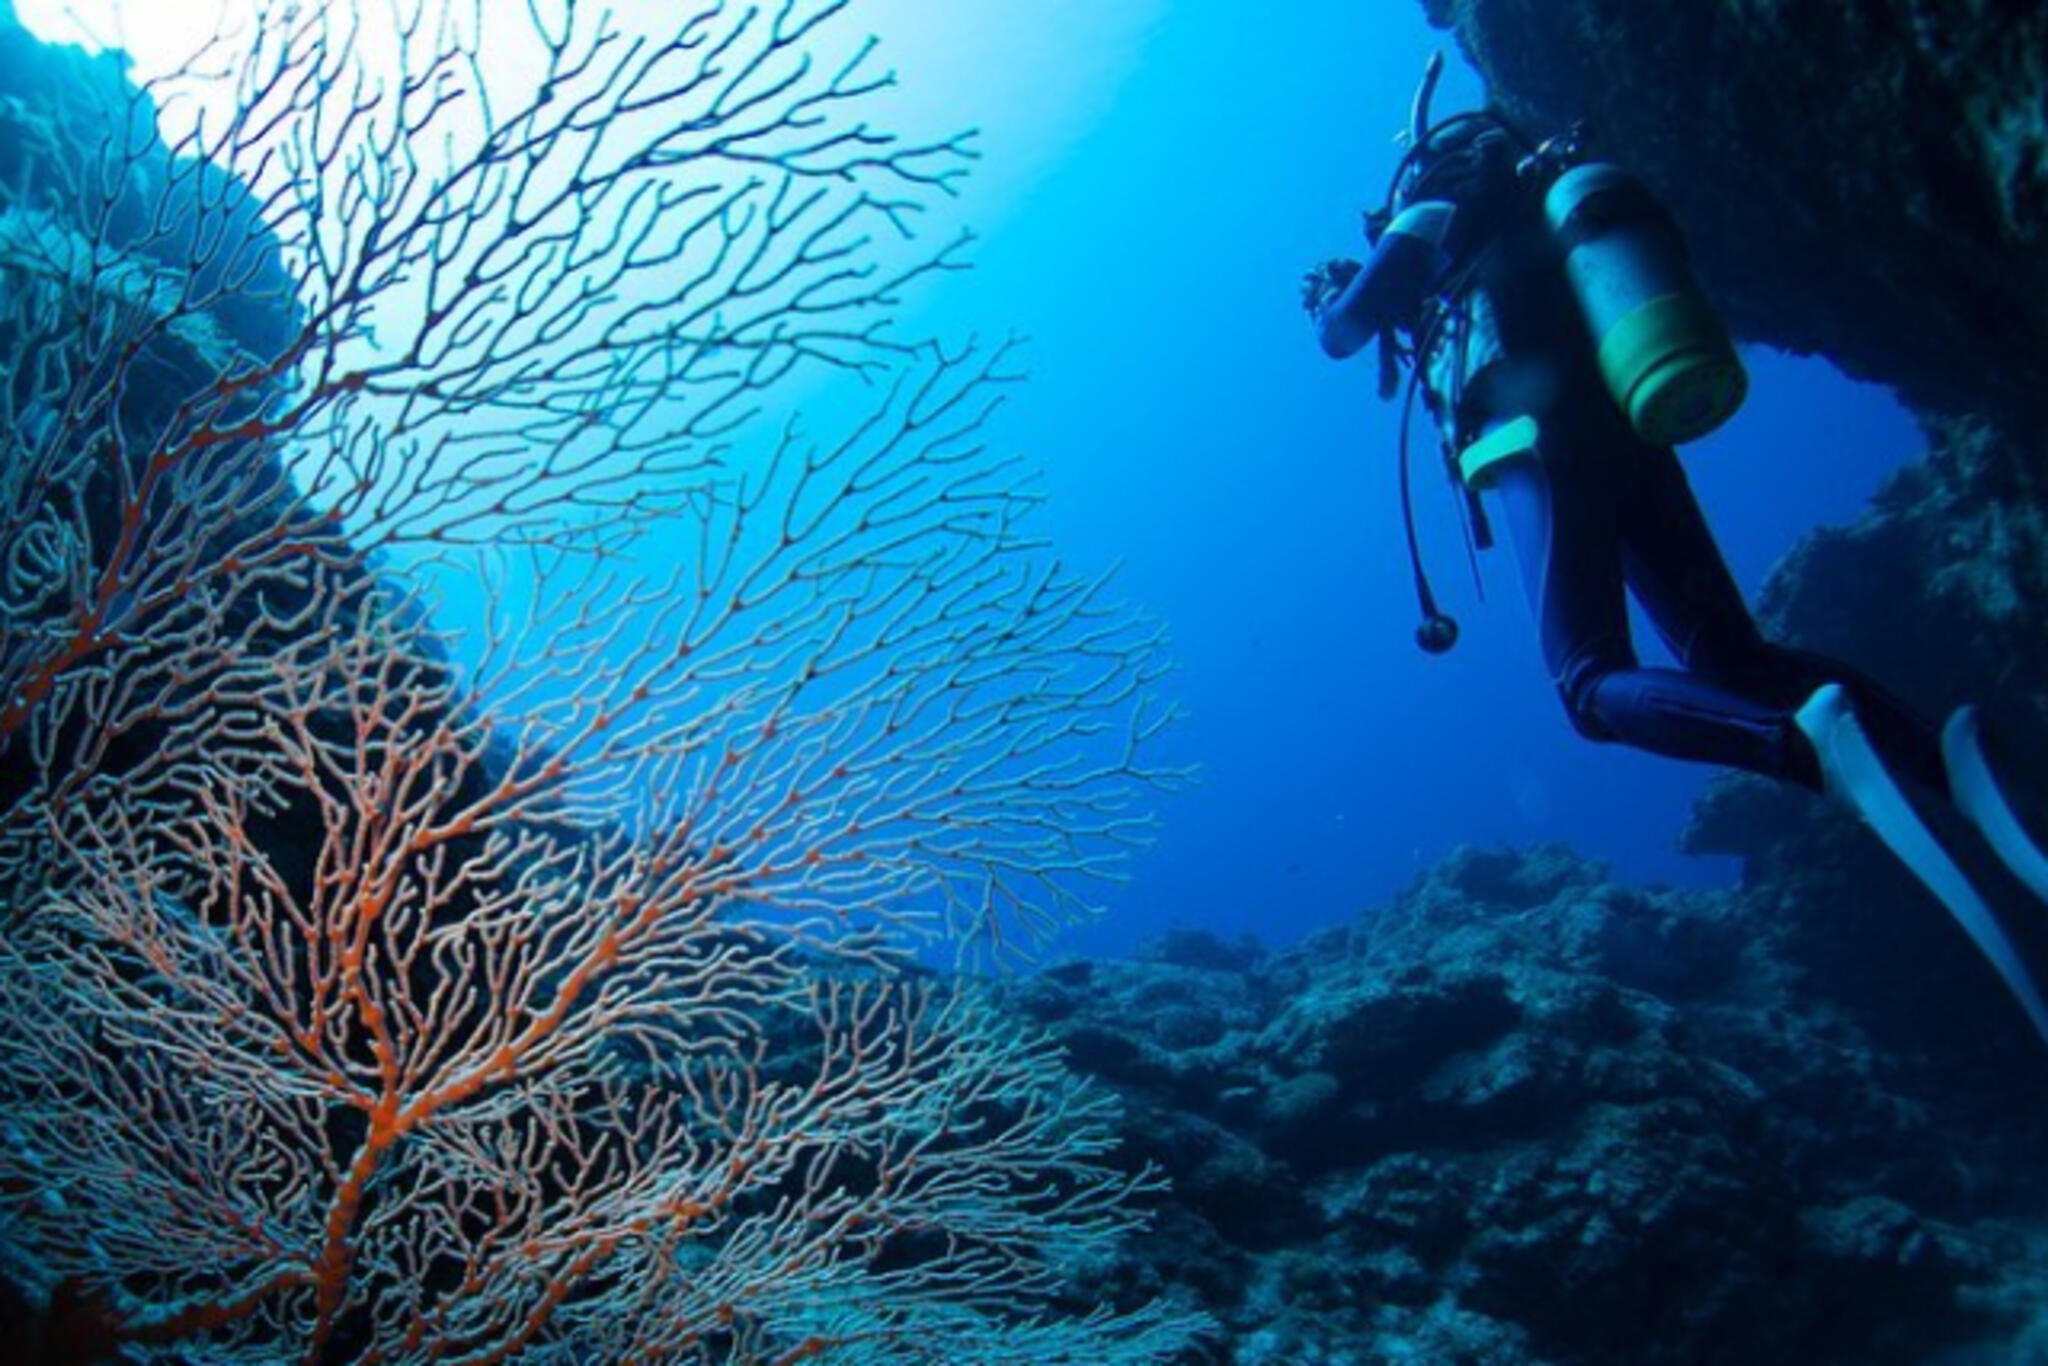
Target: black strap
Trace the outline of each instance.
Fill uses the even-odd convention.
[[[1616,225],[1627,222],[1654,222],[1675,229],[1675,223],[1667,209],[1641,183],[1630,179],[1596,191],[1577,204],[1562,224],[1555,229],[1553,236],[1561,252],[1567,254],[1586,242],[1604,235]]]

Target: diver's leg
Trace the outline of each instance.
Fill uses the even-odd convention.
[[[1940,747],[1934,728],[1914,710],[1860,672],[1839,661],[1769,643],[1761,635],[1705,521],[1673,450],[1636,444],[1616,496],[1623,500],[1623,564],[1627,582],[1676,659],[1707,688],[1740,699],[1745,725],[1767,724],[1794,753],[1784,757],[1794,771],[1774,774],[1820,787],[1813,761],[1787,732],[1795,711],[1828,682],[1842,684],[1855,705],[1858,718],[1894,770],[1938,795],[1948,794]]]
[[[1640,668],[1628,636],[1625,593],[1626,477],[1617,473],[1635,451],[1606,445],[1615,433],[1554,417],[1540,431],[1537,458],[1509,462],[1496,474],[1497,507],[1515,547],[1548,667],[1575,726],[1589,738],[1620,742],[1668,757],[1732,765],[1819,788],[1819,770],[1785,708],[1770,706],[1706,679],[1673,670]]]
[[[1845,683],[1828,678],[1800,703],[1796,689],[1832,670],[1830,663],[1763,643],[1672,455],[1629,440],[1599,447],[1539,444],[1543,458],[1517,460],[1498,472],[1499,501],[1540,626],[1545,657],[1577,728],[1593,738],[1616,740],[1664,755],[1730,764],[1830,792],[1846,800],[1943,904],[1996,970],[2043,1039],[2048,1042],[2048,1002],[2035,976],[1990,909],[1922,821],[1867,737]],[[1635,587],[1679,659],[1748,682],[1740,687],[1695,673],[1639,668],[1627,636],[1623,582]],[[1922,727],[1901,707],[1896,738],[1911,755]],[[1935,791],[1947,789],[1938,757],[1931,764]],[[1619,466],[1632,456],[1640,459],[1632,471]],[[1542,440],[1560,442],[1555,428]]]
[[[1593,740],[1619,739],[1580,703],[1602,678],[1634,670],[1637,662],[1629,636],[1617,524],[1611,507],[1594,492],[1591,497],[1554,442],[1547,452],[1541,443],[1552,439],[1545,433],[1535,453],[1508,461],[1496,470],[1491,485],[1496,514],[1512,546],[1548,673],[1575,727]]]
[[[1828,792],[1847,802],[1947,910],[1997,972],[2042,1038],[2048,1043],[2048,1004],[2039,980],[1990,907],[1925,822],[1897,778],[1909,777],[1936,795],[1949,796],[1951,784],[1933,728],[1875,684],[1835,661],[1763,642],[1705,523],[1673,452],[1642,447],[1623,485],[1623,558],[1629,582],[1673,652],[1709,686],[1722,685],[1772,714],[1790,717]]]

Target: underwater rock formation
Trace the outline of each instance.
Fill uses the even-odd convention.
[[[1830,358],[1851,375],[1891,386],[1917,411],[1990,415],[2002,425],[2039,424],[2048,393],[2048,9],[2015,0],[1884,0],[1855,4],[1695,0],[1646,5],[1627,0],[1423,0],[1430,22],[1454,32],[1496,101],[1515,117],[1543,130],[1588,120],[1600,148],[1641,174],[1684,224],[1704,280],[1744,339]]]
[[[2023,1224],[2000,1214],[2048,1198],[2032,1157],[2045,1135],[2007,1117],[1928,1108],[1899,1082],[1913,1075],[1844,1014],[1815,999],[1761,929],[1777,908],[1769,892],[1641,891],[1611,884],[1600,867],[1552,848],[1457,853],[1390,907],[1271,955],[1182,932],[1133,963],[1068,962],[1008,988],[1011,1005],[1062,1039],[1076,1065],[1124,1094],[1133,1149],[1163,1166],[1175,1183],[1159,1227],[1113,1289],[1132,1294],[1171,1284],[1198,1295],[1228,1328],[1225,1363],[1471,1363],[1475,1366],[1904,1363],[2044,1329],[2031,1291],[2048,1273]]]

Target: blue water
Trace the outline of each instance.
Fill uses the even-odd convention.
[[[1395,496],[1395,406],[1376,401],[1371,359],[1332,365],[1317,351],[1295,297],[1298,273],[1323,256],[1360,253],[1359,213],[1382,195],[1411,92],[1427,53],[1447,40],[1423,25],[1419,5],[1299,0],[1248,24],[1240,7],[1213,3],[1155,6],[1121,78],[1096,89],[1093,125],[1029,186],[978,221],[972,185],[959,212],[982,229],[974,274],[946,279],[919,312],[944,331],[1023,332],[1033,382],[1014,399],[998,433],[1047,469],[1047,529],[1068,559],[1086,565],[1122,561],[1125,591],[1165,619],[1182,669],[1171,684],[1192,715],[1170,742],[1174,757],[1202,765],[1202,785],[1165,803],[1163,836],[1112,899],[1110,919],[1065,941],[1066,948],[1119,954],[1171,924],[1284,941],[1380,902],[1457,844],[1563,839],[1637,880],[1725,882],[1732,868],[1676,852],[1687,808],[1709,771],[1581,741],[1569,728],[1545,677],[1506,552],[1482,556],[1485,603],[1476,600],[1448,493],[1424,450],[1417,483],[1428,563],[1465,637],[1449,657],[1426,658],[1410,643],[1415,617]],[[1822,363],[1751,350],[1753,398],[1734,424],[1688,452],[1687,464],[1737,577],[1750,593],[1807,528],[1852,520],[1887,471],[1920,452],[1919,432],[1884,392],[1847,382]],[[991,157],[1048,109],[985,107],[963,90],[961,119],[981,124]],[[1468,73],[1453,72],[1438,109],[1455,108],[1477,88]]]

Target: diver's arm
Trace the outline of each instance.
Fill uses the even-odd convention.
[[[1327,355],[1340,360],[1354,354],[1386,328],[1408,321],[1447,262],[1443,244],[1454,210],[1450,203],[1426,201],[1409,206],[1390,223],[1361,269],[1324,306],[1314,309],[1320,343]]]

